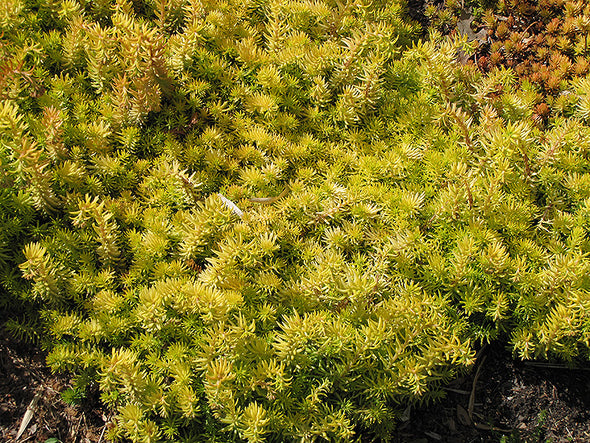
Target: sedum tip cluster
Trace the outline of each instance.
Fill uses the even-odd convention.
[[[473,50],[465,40],[444,38],[435,33],[419,43],[420,28],[405,17],[405,1],[147,0],[143,1],[9,0],[0,3],[0,283],[0,306],[33,316],[28,322],[16,315],[6,325],[19,335],[39,335],[50,351],[46,361],[53,370],[74,372],[78,391],[98,384],[102,401],[116,412],[110,439],[138,441],[350,441],[365,435],[387,440],[406,405],[437,399],[440,386],[471,366],[478,345],[497,340],[507,343],[520,358],[588,359],[590,355],[590,269],[588,232],[590,212],[590,130],[587,112],[590,84],[585,78],[568,83],[568,104],[554,110],[546,127],[537,125],[532,114],[543,96],[532,83],[518,83],[514,71],[498,67],[486,75],[458,61],[457,52]]]

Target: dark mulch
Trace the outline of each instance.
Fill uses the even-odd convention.
[[[451,383],[447,390],[447,399],[430,407],[411,411],[409,420],[400,427],[396,442],[430,443],[435,442],[462,443],[467,442],[500,442],[503,437],[505,442],[551,442],[556,443],[565,442],[590,443],[590,364],[574,370],[561,365],[550,367],[546,364],[515,361],[500,345],[485,348],[471,373]],[[481,366],[474,391],[472,413],[469,417],[469,405],[478,366]]]
[[[70,386],[68,377],[53,374],[45,365],[45,356],[39,348],[14,341],[0,331],[0,442],[17,442],[16,437],[24,415],[36,394],[39,393],[38,400],[33,412],[33,417],[18,442],[54,442],[59,441],[65,443],[95,443],[104,438],[105,422],[108,422],[108,413],[95,401],[89,400],[79,406],[68,405],[61,399],[61,393]]]

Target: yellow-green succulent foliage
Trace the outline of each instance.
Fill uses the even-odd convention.
[[[344,441],[373,435],[387,439],[406,405],[438,398],[441,385],[472,365],[476,348],[482,343],[502,339],[521,358],[590,358],[590,162],[590,128],[587,124],[588,80],[572,83],[547,127],[538,128],[530,116],[541,97],[531,84],[517,85],[512,70],[497,70],[487,77],[457,61],[457,50],[470,51],[468,43],[434,35],[418,43],[420,28],[405,17],[405,0],[373,0],[147,0],[143,1],[7,0],[0,3],[0,232],[1,306],[28,306],[40,315],[27,324],[16,316],[6,325],[19,334],[39,334],[49,350],[50,368],[74,372],[79,390],[96,382],[103,401],[117,412],[111,438],[138,441]]]

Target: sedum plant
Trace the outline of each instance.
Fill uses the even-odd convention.
[[[588,41],[590,29],[590,7],[586,2],[575,0],[484,0],[466,1],[447,0],[437,5],[431,4],[426,7],[424,12],[431,26],[447,33],[460,32],[468,35],[470,39],[476,40],[478,47],[471,59],[463,58],[466,62],[476,63],[481,71],[489,73],[499,66],[512,68],[521,84],[532,83],[540,96],[536,103],[531,117],[537,125],[545,126],[552,113],[562,114],[572,105],[568,92],[572,81],[585,78],[588,73]]]
[[[403,1],[135,1],[6,2],[0,15],[2,106],[0,110],[2,213],[15,215],[1,219],[3,303],[37,313],[33,326],[13,317],[10,328],[23,334],[36,332],[49,351],[47,363],[54,370],[73,372],[77,390],[97,384],[104,403],[117,412],[110,439],[138,441],[346,441],[368,436],[387,440],[407,405],[437,400],[443,384],[471,366],[479,345],[501,339],[520,358],[589,359],[590,342],[587,220],[589,131],[586,108],[590,85],[582,79],[569,83],[570,104],[542,129],[530,120],[540,93],[533,84],[518,85],[513,71],[498,68],[485,75],[457,61],[457,51],[473,51],[472,44],[432,33],[426,42],[417,42],[419,27],[405,18]]]

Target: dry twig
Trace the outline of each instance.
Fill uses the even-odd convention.
[[[39,390],[35,395],[31,401],[24,414],[15,440],[19,440],[22,435],[33,417],[37,404],[42,394],[42,390]]]

